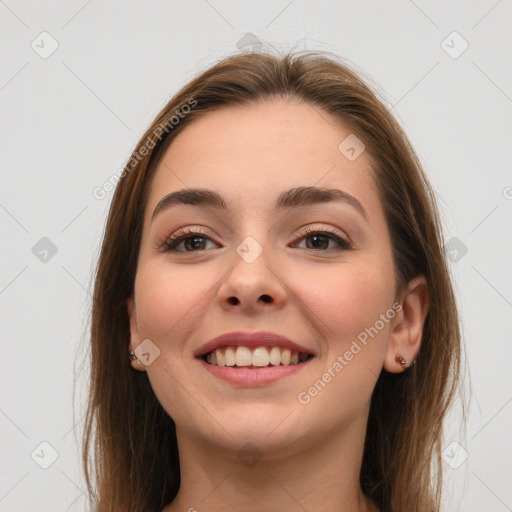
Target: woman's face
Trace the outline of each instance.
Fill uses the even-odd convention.
[[[307,449],[331,433],[365,425],[372,391],[383,366],[392,326],[395,278],[389,234],[367,155],[352,136],[349,128],[319,108],[283,100],[272,100],[245,107],[228,107],[210,113],[186,127],[171,144],[157,168],[147,201],[135,287],[135,304],[130,299],[128,307],[131,319],[131,349],[144,342],[151,348],[145,369],[160,403],[176,423],[178,434],[207,446],[238,450],[250,441],[261,451],[277,455],[288,450]],[[267,368],[216,367],[212,373],[209,363],[195,355],[206,342],[222,334],[236,331],[277,333],[304,347],[314,357],[294,367],[269,364],[279,379],[266,383],[256,372],[270,372]],[[223,197],[225,208],[210,204],[168,204],[152,216],[159,202],[171,192],[198,188],[211,190]],[[306,193],[297,196],[287,191],[302,187],[340,190],[344,193],[324,203]],[[184,229],[188,237],[166,251],[165,240]],[[239,365],[259,361],[251,350],[241,349]],[[255,375],[252,383],[229,380],[235,371]],[[289,200],[276,208],[276,203],[286,192]],[[286,363],[286,350],[274,351],[274,358],[283,356]]]

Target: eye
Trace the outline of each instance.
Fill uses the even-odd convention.
[[[183,228],[167,238],[160,246],[160,250],[164,252],[194,252],[206,250],[206,245],[207,241],[214,243],[205,233],[198,229]],[[315,229],[310,227],[305,229],[298,239],[296,239],[294,243],[310,240],[313,242],[302,248],[313,250],[332,250],[336,250],[336,247],[328,247],[331,241],[338,245],[337,250],[349,250],[353,248],[350,242],[345,239],[341,233],[336,231]],[[184,249],[181,250],[177,248],[183,244]]]
[[[185,227],[167,238],[160,248],[164,252],[195,252],[198,250],[205,250],[205,240],[212,241],[206,234],[197,229],[193,230]],[[177,248],[180,244],[184,243],[185,250],[178,250]]]
[[[346,240],[341,233],[328,230],[321,230],[313,228],[307,228],[294,243],[298,242],[306,241],[306,249],[316,250],[321,249],[328,249],[328,246],[331,241],[338,244],[338,250],[348,250],[352,249],[351,243]],[[308,239],[312,241],[312,244],[307,244]],[[331,250],[337,248],[330,248]]]

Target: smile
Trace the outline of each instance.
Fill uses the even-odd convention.
[[[202,367],[213,376],[238,387],[247,388],[263,387],[296,374],[307,367],[315,359],[313,355],[279,347],[257,347],[253,349],[242,346],[225,346],[216,349],[203,356],[197,358]]]
[[[203,359],[208,364],[213,366],[222,367],[245,368],[256,369],[274,366],[292,366],[302,363],[313,356],[307,353],[303,353],[278,346],[268,347],[261,346],[261,347],[250,348],[245,346],[225,346],[220,347],[205,355]]]

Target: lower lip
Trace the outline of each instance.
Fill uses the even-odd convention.
[[[266,385],[297,373],[311,362],[313,357],[301,363],[288,366],[275,366],[265,367],[258,369],[249,369],[230,367],[221,367],[212,365],[199,358],[199,361],[209,373],[232,384],[247,387],[254,387]]]

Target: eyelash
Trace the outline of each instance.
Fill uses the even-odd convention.
[[[175,247],[185,240],[198,235],[202,238],[212,239],[208,235],[197,228],[193,229],[187,228],[183,228],[167,238],[160,246],[160,250],[164,252],[182,252],[187,253],[199,251],[174,251]],[[299,242],[314,235],[319,235],[326,236],[339,244],[338,250],[349,250],[353,249],[352,244],[347,240],[337,231],[325,230],[320,230],[315,228],[308,227],[304,231],[293,243]],[[337,249],[327,249],[315,252],[324,252]],[[309,250],[316,250],[314,249],[306,249]]]

